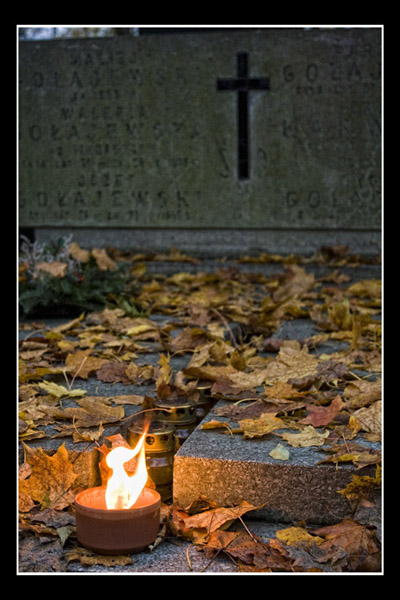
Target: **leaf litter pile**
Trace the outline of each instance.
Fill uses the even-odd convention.
[[[164,502],[159,536],[150,551],[172,543],[187,543],[187,571],[192,570],[189,548],[193,547],[212,563],[222,556],[230,558],[240,572],[347,572],[380,570],[380,516],[381,455],[374,443],[381,441],[381,279],[351,279],[361,262],[338,247],[310,257],[264,255],[217,263],[212,273],[202,269],[202,261],[173,250],[169,255],[133,255],[114,250],[91,252],[103,274],[123,267],[127,285],[119,299],[110,293],[100,310],[85,312],[54,327],[35,321],[22,321],[19,354],[19,435],[20,439],[19,504],[22,570],[68,571],[71,563],[122,567],[136,562],[133,555],[110,557],[97,555],[79,546],[76,536],[73,502],[77,491],[104,482],[107,476],[101,466],[104,455],[114,443],[125,443],[120,435],[109,436],[109,427],[121,428],[135,411],[151,411],[154,396],[166,399],[189,396],[195,403],[205,387],[213,400],[224,400],[200,428],[246,439],[276,439],[276,447],[269,453],[274,460],[290,462],[293,447],[317,447],[327,454],[322,462],[355,465],[358,475],[339,493],[347,497],[353,513],[339,523],[317,528],[302,522],[277,530],[275,537],[265,538],[252,533],[242,516],[258,508],[243,500],[238,506],[222,507],[203,497],[185,508]],[[45,277],[47,287],[67,273],[60,260],[40,264],[40,277]],[[312,322],[314,333],[302,339],[279,334],[300,318]],[[110,395],[89,394],[86,383],[111,384]],[[75,261],[88,261],[91,255],[74,244],[69,247]],[[180,263],[172,274],[149,268],[160,263]],[[112,394],[113,383],[123,387],[126,393]],[[187,360],[182,368],[173,367],[177,358]],[[56,451],[45,448],[48,442],[59,442]],[[30,548],[40,559],[26,558]],[[25,260],[21,277],[31,268]],[[276,267],[265,275],[264,265]]]

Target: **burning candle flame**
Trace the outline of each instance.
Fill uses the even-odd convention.
[[[147,433],[147,429],[140,438],[136,446],[132,449],[121,446],[117,447],[110,451],[106,458],[107,465],[112,469],[112,473],[107,483],[105,498],[107,509],[129,509],[134,505],[145,485],[147,480],[147,471],[146,466],[144,441]],[[137,461],[136,470],[132,475],[128,475],[123,465],[137,455],[139,455]]]

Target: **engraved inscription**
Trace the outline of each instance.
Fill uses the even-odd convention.
[[[20,48],[19,89],[19,217],[21,226],[236,228],[379,228],[381,195],[381,108],[381,64],[379,31],[347,28],[341,32],[333,30],[300,32],[295,29],[270,29],[195,36],[145,36],[132,39],[84,40],[22,43]],[[232,90],[233,94],[215,93],[219,90]]]

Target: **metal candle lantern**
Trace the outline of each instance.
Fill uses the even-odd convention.
[[[164,400],[158,399],[154,401],[154,413],[155,419],[161,422],[166,422],[174,425],[177,438],[180,444],[181,444],[185,441],[196,426],[196,406],[191,400],[179,398],[171,398],[173,399]]]
[[[197,424],[204,418],[215,404],[215,400],[211,396],[208,388],[199,388],[198,386],[199,396],[195,404],[196,408],[196,412]]]
[[[146,466],[150,477],[156,486],[157,491],[160,493],[162,501],[166,501],[172,497],[173,462],[176,445],[175,426],[171,423],[166,422],[152,421],[149,427],[145,439]],[[128,427],[127,434],[127,441],[132,446],[136,444],[143,432],[143,425],[139,422],[134,422]]]

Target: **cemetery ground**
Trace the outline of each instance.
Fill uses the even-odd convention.
[[[19,541],[18,574],[46,573],[59,574],[269,574],[381,573],[381,291],[380,259],[355,257],[344,247],[323,248],[312,257],[267,255],[202,260],[175,250],[165,254],[144,255],[112,249],[83,249],[69,239],[49,248],[25,243],[19,269],[20,316],[19,365]],[[162,502],[160,532],[153,545],[142,553],[113,556],[99,555],[81,546],[76,538],[74,499],[79,490],[104,483],[108,476],[104,460],[111,447],[126,443],[127,428],[140,415],[152,414],[157,398],[172,404],[178,399],[191,399],[199,409],[206,398],[209,409],[174,455],[173,494]],[[146,485],[156,487],[150,477]]]

